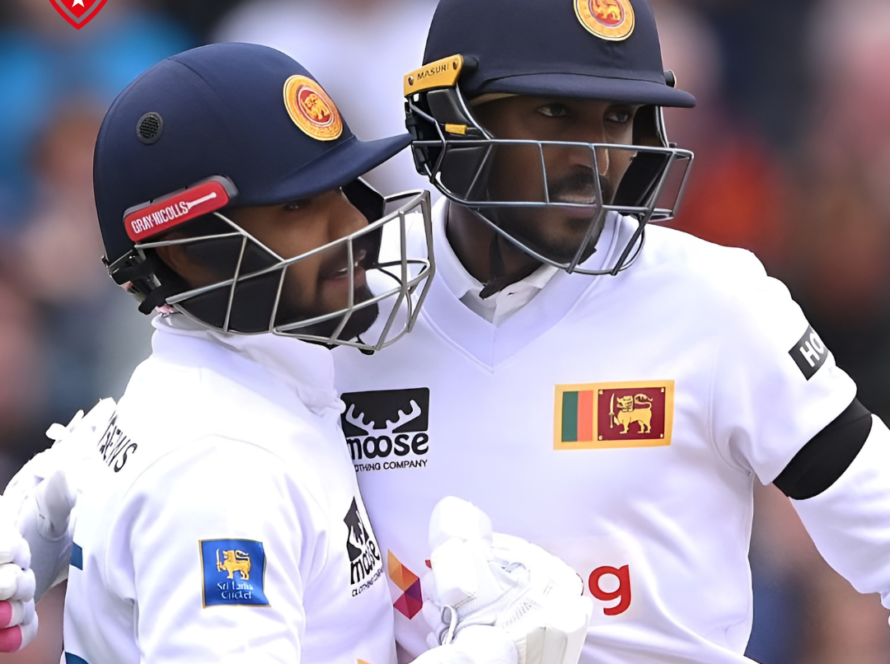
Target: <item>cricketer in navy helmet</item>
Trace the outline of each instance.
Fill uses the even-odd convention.
[[[431,505],[453,491],[487,511],[498,525],[544,547],[575,567],[596,607],[581,661],[587,664],[742,664],[753,618],[748,558],[754,482],[773,483],[789,496],[824,558],[861,592],[879,593],[890,608],[890,437],[886,426],[858,403],[855,384],[838,366],[785,288],[747,251],[716,246],[652,222],[672,217],[692,155],[668,143],[660,107],[692,107],[695,101],[664,72],[653,13],[644,0],[441,0],[432,23],[422,67],[405,77],[407,120],[417,167],[446,196],[432,212],[438,272],[414,330],[402,343],[371,358],[346,348],[334,352],[338,387],[346,404],[344,431],[380,544],[407,570],[422,570],[425,552],[415,544]],[[422,616],[397,605],[396,634],[405,661],[427,646]]]
[[[409,219],[430,230],[428,192],[412,192],[384,199],[359,177],[409,145],[408,134],[366,143],[354,137],[323,88],[297,62],[272,49],[243,43],[203,47],[169,58],[144,73],[114,101],[99,132],[95,161],[95,193],[109,272],[138,299],[145,314],[159,308],[151,357],[138,367],[117,407],[108,399],[83,419],[51,432],[58,444],[17,475],[0,506],[18,505],[19,513],[0,523],[0,586],[19,592],[0,603],[0,615],[6,617],[0,648],[14,651],[33,637],[35,579],[22,538],[10,532],[35,505],[30,533],[39,593],[68,570],[63,543],[71,550],[63,632],[67,664],[163,662],[394,663],[393,608],[384,567],[385,553],[375,541],[340,427],[341,403],[334,387],[331,345],[380,351],[410,328],[433,268],[431,256],[412,259],[399,245]],[[564,664],[576,664],[589,611],[579,580],[563,563],[524,542],[505,550],[496,540],[477,569],[498,577],[497,605],[509,613],[517,594],[527,603],[529,584],[537,579],[563,616],[566,600],[577,606],[574,647]],[[526,623],[496,628],[492,619],[418,659],[427,664],[540,664],[524,655]],[[490,522],[469,505],[453,501],[433,532],[450,542],[454,509],[481,524],[470,534],[491,542]],[[76,518],[56,520],[53,510],[67,511],[76,500]],[[384,257],[379,245],[391,235],[398,246]],[[570,591],[565,600],[551,590],[562,585]],[[432,553],[444,570],[450,558]]]

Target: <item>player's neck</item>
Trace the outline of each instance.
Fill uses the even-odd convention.
[[[491,262],[491,245],[496,233],[470,210],[454,203],[449,203],[446,224],[446,236],[457,257],[469,274],[485,285],[492,277]],[[520,250],[508,241],[501,238],[499,246],[504,269],[503,273],[507,275],[515,275],[510,283],[520,280],[539,267],[540,262]]]

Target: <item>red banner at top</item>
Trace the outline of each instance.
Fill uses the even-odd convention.
[[[49,0],[51,4],[62,17],[78,30],[87,24],[99,13],[108,0]]]

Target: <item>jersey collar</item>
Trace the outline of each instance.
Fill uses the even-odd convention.
[[[500,325],[496,326],[470,309],[461,298],[469,292],[463,285],[478,282],[465,270],[448,243],[445,228],[448,206],[447,199],[441,199],[436,205],[433,212],[434,242],[437,259],[437,276],[432,283],[427,301],[420,314],[442,333],[482,363],[492,367],[506,360],[543,334],[566,316],[584,294],[598,288],[603,281],[614,277],[571,274],[557,269],[534,297]],[[608,219],[598,244],[599,249],[582,265],[591,269],[603,269],[616,250],[616,229],[622,226],[619,215],[613,214]]]
[[[250,389],[266,392],[270,375],[293,392],[308,409],[317,414],[329,409],[342,410],[342,404],[334,387],[334,368],[331,353],[327,348],[295,339],[271,334],[245,335],[232,335],[210,329],[179,313],[165,316],[161,314],[152,320],[157,331],[152,340],[154,353],[164,359],[185,365],[206,366]]]
[[[527,277],[506,287],[488,298],[483,299],[478,295],[484,286],[465,269],[448,241],[444,223],[436,223],[434,227],[434,243],[438,274],[445,282],[451,292],[472,311],[497,327],[533,299],[558,272],[558,268],[548,265],[542,265]],[[447,207],[451,204],[446,202],[442,218],[447,220]]]

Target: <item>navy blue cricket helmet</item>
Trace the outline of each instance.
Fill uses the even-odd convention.
[[[675,88],[674,73],[664,71],[654,15],[646,0],[440,0],[429,31],[423,66],[405,77],[407,126],[414,136],[413,151],[418,170],[453,201],[471,208],[498,233],[539,260],[573,272],[590,273],[578,264],[589,255],[610,210],[638,218],[639,232],[617,263],[592,273],[618,273],[636,253],[646,222],[671,218],[679,202],[692,154],[669,143],[664,127],[662,107],[693,107],[696,99],[689,93]],[[632,146],[598,146],[603,150],[625,149],[634,159],[611,200],[598,188],[596,199],[582,205],[598,207],[585,242],[571,260],[553,259],[513,236],[497,218],[508,208],[553,206],[547,194],[547,172],[542,172],[541,200],[500,200],[487,188],[494,162],[529,149],[545,153],[558,147],[539,141],[534,147],[494,138],[477,120],[472,109],[487,102],[515,95],[603,100],[639,106],[635,116]],[[682,173],[674,198],[664,200],[665,181],[679,169]],[[596,169],[596,150],[591,148],[591,168]]]
[[[209,326],[234,333],[277,332],[300,336],[301,321],[283,321],[277,311],[284,271],[296,258],[280,257],[240,229],[224,213],[233,208],[285,204],[340,188],[371,223],[382,221],[387,200],[359,178],[409,145],[409,134],[365,142],[354,136],[331,98],[309,72],[289,56],[268,47],[241,43],[222,43],[193,49],[165,59],[139,76],[113,102],[102,125],[95,148],[94,185],[97,210],[106,253],[104,260],[112,277],[140,299],[143,314],[167,304]],[[203,223],[205,253],[230,266],[230,275],[217,286],[193,292],[153,252],[173,228],[188,234]]]

